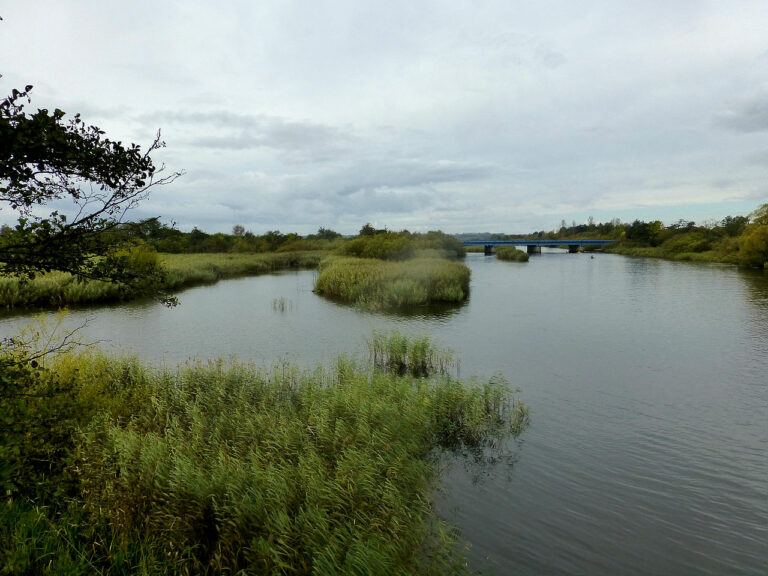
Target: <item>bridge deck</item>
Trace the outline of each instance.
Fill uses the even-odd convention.
[[[561,239],[557,240],[478,240],[464,241],[462,245],[469,246],[502,246],[506,245],[521,246],[560,246],[577,245],[581,246],[592,245],[605,245],[615,242],[611,240],[584,239]]]

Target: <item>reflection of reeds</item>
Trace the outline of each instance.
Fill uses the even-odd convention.
[[[50,572],[67,568],[70,573],[119,572],[140,565],[149,573],[244,573],[258,566],[258,573],[465,574],[443,526],[431,520],[430,494],[436,480],[435,453],[442,450],[470,451],[495,448],[524,429],[528,413],[501,379],[469,384],[446,375],[418,378],[373,370],[367,365],[342,357],[329,367],[306,372],[286,363],[265,369],[220,360],[167,370],[152,370],[133,360],[70,354],[50,361],[50,370],[28,380],[43,389],[47,377],[68,391],[59,399],[19,396],[29,405],[7,437],[21,452],[9,451],[4,471],[21,473],[33,476],[20,488],[27,491],[34,508],[23,498],[8,498],[0,518],[9,572],[33,571],[43,557]],[[390,358],[403,348],[418,366],[434,353],[429,341],[373,335]],[[37,482],[25,459],[27,452],[61,460],[38,468],[46,483]],[[57,421],[82,432],[63,435],[38,419],[54,409]],[[66,489],[68,506],[57,496]],[[41,433],[30,437],[27,424]]]
[[[322,295],[371,308],[396,308],[427,304],[431,302],[461,302],[467,298],[469,291],[470,271],[463,263],[435,258],[422,258],[398,262],[391,262],[373,259],[347,258],[331,257],[321,263],[320,272],[315,282],[315,291]]]
[[[293,305],[292,301],[283,297],[273,298],[272,304],[273,310],[281,312],[285,312],[292,309]]]

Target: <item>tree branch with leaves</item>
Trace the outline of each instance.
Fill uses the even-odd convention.
[[[128,145],[106,138],[102,130],[83,121],[79,114],[66,121],[64,111],[41,109],[29,114],[24,107],[32,102],[29,95],[32,85],[14,91],[0,103],[0,210],[9,209],[15,212],[17,223],[0,234],[0,274],[32,279],[38,273],[56,270],[70,273],[78,278],[113,282],[130,290],[139,286],[160,285],[156,282],[147,282],[159,271],[132,267],[125,250],[125,241],[118,241],[112,232],[124,222],[127,213],[147,197],[153,188],[173,183],[183,172],[166,172],[165,166],[156,167],[150,155],[165,146],[158,132],[154,140],[144,152],[136,143]]]

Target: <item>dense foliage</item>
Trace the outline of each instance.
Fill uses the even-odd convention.
[[[259,235],[247,230],[241,225],[234,225],[231,234],[219,233],[210,234],[196,228],[189,232],[182,232],[173,225],[164,224],[157,219],[152,219],[143,222],[123,225],[116,233],[126,238],[143,242],[164,253],[258,253],[320,250],[324,251],[333,250],[340,245],[342,238],[337,232],[321,227],[316,234],[301,236],[295,233],[282,233],[276,230]]]
[[[393,232],[385,229],[377,230],[369,225],[364,226],[358,236],[344,239],[338,232],[322,227],[314,234],[303,236],[293,233],[282,233],[277,230],[258,235],[246,230],[242,225],[235,225],[231,234],[219,233],[209,234],[195,228],[190,232],[184,232],[155,219],[132,225],[121,227],[121,233],[128,237],[140,240],[152,246],[159,252],[178,253],[272,252],[320,250],[325,251],[334,250],[343,255],[367,258],[377,258],[391,260],[404,260],[428,250],[446,257],[457,258],[466,255],[462,243],[456,238],[436,230],[421,234],[407,231]]]
[[[452,258],[461,258],[465,256],[465,250],[461,242],[456,238],[437,231],[428,232],[424,234],[412,233],[407,231],[393,232],[382,230],[372,232],[364,227],[359,236],[346,242],[339,247],[338,252],[343,255],[361,258],[375,258],[387,260],[406,260],[430,250],[431,255]]]
[[[440,450],[469,451],[482,459],[484,447],[500,448],[508,437],[522,432],[528,413],[502,380],[469,383],[431,372],[440,356],[426,339],[411,343],[398,335],[378,336],[373,348],[381,361],[369,366],[340,357],[333,366],[306,372],[282,363],[269,369],[218,361],[168,370],[150,369],[133,360],[67,354],[35,367],[22,363],[11,381],[15,396],[1,395],[3,484],[7,494],[0,510],[0,574],[235,574],[446,574],[466,571],[451,545],[450,532],[431,519],[430,490],[435,479],[434,458]]]
[[[559,231],[541,231],[528,235],[492,235],[489,239],[572,239],[587,238],[616,240],[606,251],[635,256],[655,257],[679,260],[708,261],[738,264],[748,267],[763,268],[768,261],[768,204],[764,204],[748,216],[728,216],[720,221],[698,225],[692,221],[681,220],[666,226],[658,220],[650,222],[635,220],[631,223],[623,223],[617,219],[604,223],[595,223],[591,218],[589,224],[573,224],[569,226],[563,221]]]

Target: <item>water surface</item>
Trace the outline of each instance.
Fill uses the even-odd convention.
[[[305,271],[230,280],[181,292],[181,306],[172,310],[150,301],[73,312],[66,322],[76,324],[88,317],[85,339],[104,341],[103,346],[172,365],[191,357],[232,356],[264,364],[286,358],[311,366],[341,353],[360,353],[373,329],[432,335],[439,344],[454,350],[461,361],[461,375],[504,373],[531,409],[532,424],[501,464],[480,469],[457,462],[447,468],[436,502],[441,514],[459,526],[472,545],[469,555],[473,567],[500,574],[768,574],[768,274],[741,272],[729,266],[696,265],[599,254],[595,256],[551,253],[532,258],[528,264],[507,263],[473,253],[466,260],[472,270],[471,299],[464,305],[400,315],[363,312],[322,299],[312,293],[314,273]],[[12,317],[0,320],[0,336],[9,335],[26,318]]]

